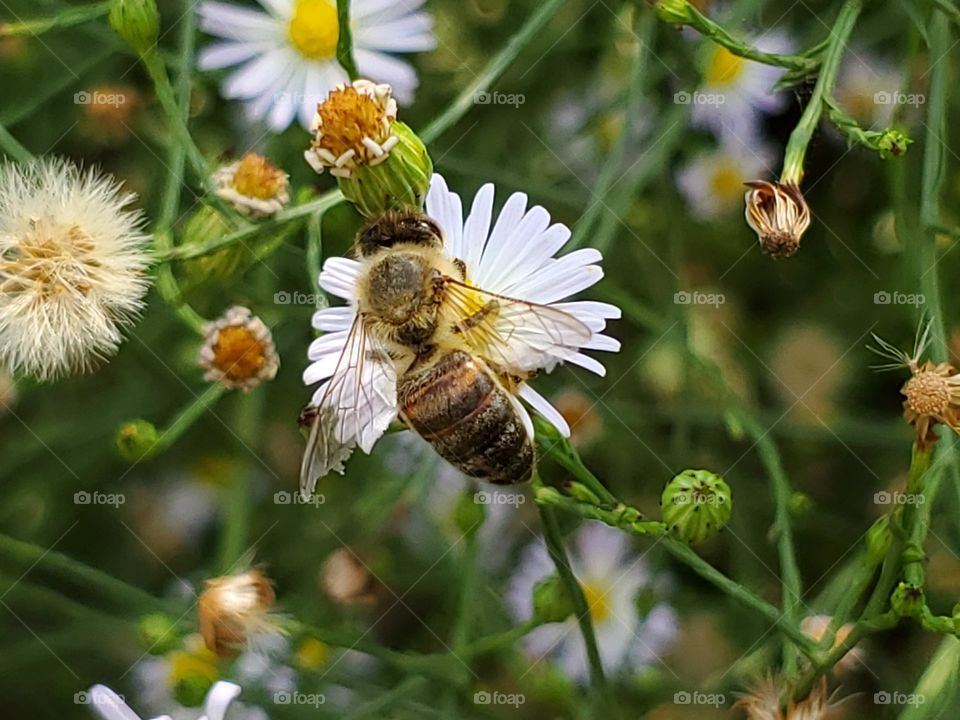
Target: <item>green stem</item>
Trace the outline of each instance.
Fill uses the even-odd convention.
[[[337,0],[338,32],[336,55],[338,62],[347,74],[351,81],[358,79],[359,75],[353,54],[353,47],[350,17],[350,0]]]
[[[812,94],[801,118],[791,135],[786,148],[781,182],[799,185],[803,177],[803,164],[807,148],[825,107],[825,101],[830,95],[835,84],[838,70],[848,40],[862,8],[862,0],[846,0],[842,7],[831,31],[830,41],[825,53],[822,67]]]
[[[226,391],[226,387],[218,383],[209,385],[200,395],[193,398],[187,405],[183,407],[166,428],[160,432],[156,442],[145,455],[145,458],[155,456],[163,452],[173,445],[200,417],[212,408]]]
[[[459,121],[476,103],[477,95],[489,90],[491,86],[512,63],[520,53],[540,32],[564,4],[564,0],[546,0],[538,8],[524,23],[487,65],[447,108],[431,122],[419,135],[426,145],[430,143]]]
[[[954,23],[960,27],[960,10],[949,0],[933,0],[933,4],[935,8],[944,14]]]
[[[392,714],[397,702],[406,696],[422,689],[425,684],[425,678],[414,676],[405,680],[392,689],[367,702],[360,705],[352,711],[340,716],[341,720],[359,720],[370,717],[386,717]]]
[[[24,165],[35,160],[33,154],[24,146],[2,125],[0,125],[0,149],[13,160]]]
[[[591,683],[598,701],[602,698],[606,685],[606,681],[593,626],[590,610],[582,588],[572,570],[564,547],[562,534],[553,508],[542,504],[538,506],[543,526],[544,537],[548,551],[557,569],[558,575],[569,593],[584,642],[590,671]]]
[[[511,647],[530,632],[541,625],[536,621],[532,619],[503,632],[482,638],[465,647],[457,654],[465,660],[485,655],[498,650]]]
[[[38,36],[50,30],[71,27],[106,15],[109,11],[111,2],[107,1],[83,6],[63,9],[55,15],[44,18],[38,18],[12,23],[0,23],[0,38],[16,36]]]

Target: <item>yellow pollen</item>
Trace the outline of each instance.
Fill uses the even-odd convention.
[[[608,594],[602,588],[590,583],[584,583],[582,587],[589,609],[593,623],[605,622],[612,614],[612,610],[610,606]]]
[[[744,179],[734,168],[727,166],[720,166],[713,174],[710,179],[711,188],[714,194],[724,200],[739,200],[745,192]]]
[[[286,185],[286,174],[265,158],[255,153],[248,153],[242,157],[237,166],[233,181],[234,189],[243,196],[266,200],[275,197]]]
[[[336,5],[328,0],[296,0],[294,11],[288,30],[289,38],[296,49],[304,56],[311,59],[326,59],[334,57],[336,51],[339,32]]]
[[[212,364],[226,376],[231,381],[238,382],[255,377],[259,371],[267,362],[263,343],[252,332],[242,325],[228,326],[219,331],[217,339],[213,347],[214,357]]]
[[[376,101],[368,95],[359,92],[351,86],[331,91],[327,99],[317,107],[321,122],[322,132],[319,142],[319,146],[329,151],[336,157],[351,149],[359,154],[364,148],[362,140],[367,137],[379,142],[384,139],[383,120],[383,111]]]
[[[906,397],[906,403],[909,409],[920,415],[940,415],[948,409],[950,401],[950,391],[949,384],[946,378],[934,371],[921,371],[907,381],[903,389],[903,393]]]
[[[743,71],[745,60],[722,47],[717,47],[714,51],[707,68],[706,77],[707,84],[713,86],[725,86],[734,84]]]

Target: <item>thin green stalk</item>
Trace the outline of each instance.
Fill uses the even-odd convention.
[[[71,27],[104,16],[109,12],[110,2],[106,1],[78,7],[66,8],[49,17],[32,19],[11,23],[0,23],[0,38],[16,36],[38,36],[50,30]]]
[[[540,32],[564,4],[564,0],[546,0],[524,23],[487,65],[447,108],[424,128],[419,134],[425,144],[429,144],[460,120],[476,103],[476,98],[478,94],[488,91],[492,85],[532,40],[538,36]]]
[[[226,387],[218,382],[209,385],[201,394],[195,397],[184,406],[165,429],[160,432],[156,441],[144,457],[153,457],[169,448],[190,428],[194,425],[199,418],[212,408],[226,391]]]
[[[338,28],[338,35],[336,53],[337,60],[347,74],[351,81],[357,79],[359,75],[353,54],[353,46],[350,19],[350,0],[337,0]]]
[[[556,567],[559,576],[569,594],[585,645],[592,685],[596,700],[600,702],[606,687],[606,680],[594,631],[590,609],[582,588],[572,570],[564,547],[562,534],[553,507],[538,505],[543,527],[544,538],[549,553]]]
[[[392,689],[367,702],[361,704],[350,712],[339,716],[343,720],[359,720],[370,717],[387,717],[395,708],[395,704],[407,695],[412,694],[422,689],[426,682],[424,678],[415,676],[405,680]]]
[[[0,125],[0,150],[18,163],[25,164],[34,160],[33,154],[24,146],[2,125]]]
[[[326,306],[326,298],[319,284],[319,277],[322,267],[322,259],[323,249],[322,232],[323,212],[317,212],[308,219],[307,228],[306,266],[310,284],[318,307]]]
[[[802,116],[788,140],[780,182],[799,184],[803,177],[803,165],[807,148],[826,105],[825,100],[829,98],[836,81],[839,66],[854,26],[862,8],[862,0],[846,0],[841,8],[830,34],[830,40],[816,84]]]
[[[935,8],[944,14],[954,23],[960,28],[960,10],[949,0],[933,0],[933,4]]]
[[[511,648],[514,644],[540,625],[536,620],[531,619],[508,630],[479,639],[464,647],[457,655],[466,660],[485,655],[502,649]]]

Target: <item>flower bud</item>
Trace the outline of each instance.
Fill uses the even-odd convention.
[[[698,543],[714,535],[725,525],[732,515],[732,496],[730,487],[721,476],[706,470],[686,470],[675,477],[666,486],[661,496],[661,507],[662,519],[671,532],[687,542]]]
[[[913,141],[906,134],[901,131],[893,129],[889,129],[882,132],[875,142],[875,146],[882,159],[904,155],[908,147]]]
[[[925,595],[922,588],[916,585],[901,581],[893,593],[890,600],[892,609],[902,617],[918,617],[926,605]]]
[[[120,426],[116,434],[115,441],[117,449],[123,459],[134,462],[142,460],[151,453],[159,438],[159,434],[155,426],[148,421],[141,419],[135,419],[127,422]]]
[[[541,624],[546,623],[561,622],[574,613],[575,609],[569,594],[560,577],[554,574],[538,582],[533,589],[533,611],[534,619]]]
[[[893,539],[890,527],[890,516],[886,514],[876,520],[867,532],[866,538],[867,560],[871,565],[876,565],[881,563],[885,558],[889,552]]]
[[[140,55],[145,55],[154,48],[159,34],[160,18],[155,0],[112,0],[109,13],[109,23],[115,32]]]
[[[766,254],[779,258],[792,256],[798,250],[801,238],[809,226],[811,218],[809,208],[797,185],[793,183],[773,183],[765,181],[752,181],[745,184],[751,189],[745,195],[746,208],[745,215],[748,225],[757,233],[762,251]]]
[[[163,655],[173,649],[180,640],[176,622],[165,613],[153,613],[142,617],[138,624],[137,629],[139,639],[146,652],[152,655]]]
[[[432,162],[422,141],[408,126],[396,120],[397,107],[389,85],[357,80],[350,84],[337,86],[319,106],[312,126],[316,136],[303,157],[318,174],[327,170],[337,178],[340,189],[365,217],[374,217],[387,210],[410,207],[419,209],[423,206],[433,168]]]
[[[691,20],[693,8],[688,0],[655,0],[653,3],[654,10],[659,18],[665,22],[678,25],[682,25],[686,24]]]
[[[276,632],[276,627],[268,615],[275,598],[274,590],[268,578],[260,570],[251,569],[237,575],[227,576],[207,580],[198,601],[198,611],[199,629],[207,648],[220,657],[232,657],[256,634]]]
[[[274,215],[289,203],[289,176],[281,169],[272,164],[267,158],[249,151],[240,159],[219,168],[212,176],[217,195],[229,203],[239,212],[255,218],[262,218]]]
[[[228,388],[248,391],[265,381],[272,380],[276,375],[280,361],[270,330],[260,318],[253,315],[248,308],[237,306],[231,308],[219,319],[204,326],[204,340],[199,352],[198,365],[205,370],[204,379],[211,382],[219,382]]]

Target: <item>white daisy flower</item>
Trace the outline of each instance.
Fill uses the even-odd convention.
[[[888,128],[892,123],[894,111],[899,103],[906,101],[910,97],[900,93],[901,81],[901,72],[898,67],[876,56],[859,53],[850,53],[841,66],[837,83],[833,95],[841,107],[865,127],[877,130]]]
[[[140,720],[140,716],[135,713],[126,703],[122,697],[106,686],[97,684],[91,687],[87,695],[87,701],[95,713],[105,720]],[[209,691],[204,702],[204,708],[199,720],[223,720],[226,714],[227,709],[241,692],[241,686],[228,682],[221,681],[214,684]],[[162,715],[155,720],[171,720],[169,715]]]
[[[628,539],[622,532],[598,523],[583,525],[576,533],[570,555],[571,568],[582,587],[589,606],[602,663],[608,672],[614,673],[655,664],[673,641],[678,631],[677,617],[671,607],[659,602],[642,618],[635,600],[642,591],[655,589],[653,580],[645,563],[631,552]],[[576,617],[572,615],[562,622],[542,625],[527,635],[523,642],[525,651],[535,662],[547,656],[554,659],[567,675],[581,683],[589,681],[588,659]],[[556,572],[544,542],[538,541],[524,550],[506,595],[507,605],[518,622],[528,621],[533,616],[533,589],[540,581]]]
[[[686,200],[695,219],[702,221],[712,220],[734,211],[742,211],[745,183],[769,174],[774,161],[772,152],[763,146],[753,146],[749,149],[735,150],[725,143],[715,150],[698,154],[679,169],[676,180],[678,188]]]
[[[89,369],[99,360],[114,354],[122,341],[122,329],[131,324],[143,306],[142,299],[147,290],[148,238],[142,231],[142,214],[129,208],[136,196],[122,191],[120,183],[93,170],[82,171],[66,159],[42,158],[26,165],[0,164],[0,366],[46,380]]]
[[[497,295],[554,308],[578,319],[591,333],[578,349],[618,352],[621,343],[602,334],[607,320],[620,318],[620,309],[610,304],[593,301],[563,302],[567,298],[593,285],[602,278],[600,251],[588,248],[579,249],[557,259],[553,256],[569,241],[570,229],[559,223],[551,224],[549,212],[537,205],[528,209],[525,193],[512,194],[493,223],[494,186],[486,183],[476,194],[468,217],[464,221],[461,198],[449,190],[442,176],[434,174],[426,200],[426,212],[441,230],[447,258],[464,263],[467,284]],[[327,333],[312,343],[307,356],[313,362],[304,372],[304,382],[309,386],[328,379],[337,371],[338,361],[350,341],[350,333],[356,314],[362,263],[351,258],[327,258],[318,282],[325,291],[349,301],[349,305],[320,309],[313,317],[314,327]],[[357,427],[347,438],[367,453],[398,414],[395,380],[380,363],[367,363],[364,377],[351,379],[368,387],[361,395],[365,400],[348,421]],[[521,358],[526,368],[552,370],[558,363],[571,362],[602,376],[606,373],[603,365],[591,356],[549,342],[532,356],[528,337],[519,337],[503,349],[505,354]],[[567,437],[571,432],[561,413],[527,383],[520,384],[518,395]],[[521,403],[514,404],[529,435],[533,436],[533,423]],[[313,405],[321,405],[327,386],[325,382],[314,392]],[[345,461],[351,447],[338,459]],[[534,331],[521,329],[520,336]]]
[[[245,101],[248,113],[254,119],[264,119],[272,130],[279,132],[287,128],[296,114],[302,127],[309,129],[319,102],[337,85],[349,80],[336,60],[336,49],[339,32],[335,0],[258,0],[267,13],[209,0],[200,5],[201,28],[223,40],[201,51],[199,62],[200,68],[208,70],[241,66],[225,80],[222,89],[225,97]],[[389,54],[432,50],[436,44],[432,16],[419,10],[426,0],[354,0],[351,4],[351,26],[356,64],[361,75],[375,81],[389,83],[401,104],[411,103],[417,83],[416,73],[410,65]]]
[[[741,145],[751,142],[758,133],[761,114],[779,112],[786,106],[787,96],[783,93],[772,93],[772,88],[783,74],[783,69],[751,61],[735,55],[721,45],[710,46],[706,62],[703,84],[691,98],[691,121],[693,125],[711,130],[719,137],[737,141]],[[752,41],[753,45],[762,51],[781,54],[789,51],[790,45],[785,35],[775,32],[768,32]]]

